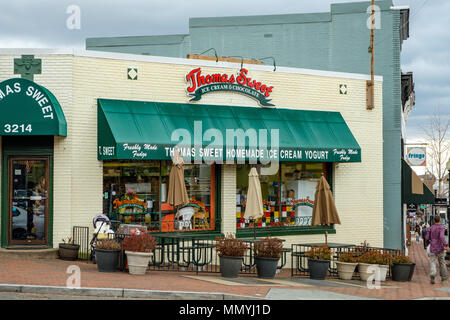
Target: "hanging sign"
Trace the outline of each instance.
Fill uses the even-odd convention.
[[[410,166],[426,166],[426,148],[420,147],[416,147],[412,148],[408,148],[406,157],[407,161]]]
[[[202,75],[201,68],[195,68],[186,75],[186,80],[189,84],[186,90],[188,95],[193,97],[188,101],[199,101],[204,94],[223,91],[234,92],[246,95],[258,101],[261,106],[268,107],[275,106],[269,102],[272,100],[269,98],[274,86],[270,86],[253,79],[247,76],[249,70],[242,68],[238,75],[219,74],[221,73]]]

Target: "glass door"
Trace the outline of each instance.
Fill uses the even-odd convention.
[[[8,210],[9,244],[47,244],[48,237],[47,230],[48,211],[49,201],[49,157],[21,157],[11,156],[8,160]]]

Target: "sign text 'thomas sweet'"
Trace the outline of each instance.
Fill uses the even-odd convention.
[[[261,106],[271,107],[275,105],[269,103],[272,99],[268,99],[274,86],[269,86],[247,76],[249,70],[242,68],[238,75],[231,75],[218,73],[202,75],[201,68],[195,68],[186,75],[186,80],[190,85],[186,88],[188,95],[193,97],[188,101],[197,101],[201,99],[202,95],[213,92],[228,91],[244,94],[257,100]]]

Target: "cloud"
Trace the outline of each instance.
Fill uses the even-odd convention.
[[[86,37],[179,34],[189,33],[189,17],[244,16],[251,15],[304,13],[317,12],[329,12],[331,3],[352,2],[357,0],[318,0],[314,1],[280,0],[276,2],[272,0],[233,0],[225,1],[193,0],[189,1],[175,0],[160,1],[126,0],[45,0],[37,1],[15,0],[2,5],[0,12],[0,47],[18,48],[67,47],[84,48]],[[449,24],[450,0],[393,0],[396,6],[410,5],[411,9],[410,14],[410,38],[403,43],[402,52],[402,71],[413,71],[416,88],[416,104],[407,123],[407,133],[420,135],[418,127],[421,117],[428,115],[435,106],[440,105],[446,114],[450,108],[450,54],[450,31]],[[79,6],[81,11],[81,28],[73,30],[67,29],[66,22],[70,15],[66,12],[68,7],[75,4]]]

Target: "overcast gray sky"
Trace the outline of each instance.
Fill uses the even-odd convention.
[[[149,0],[43,0],[39,1],[25,0],[0,0],[0,47],[15,48],[49,48],[69,47],[84,48],[86,37],[174,34],[189,34],[188,25],[190,17],[205,17],[320,12],[329,12],[331,3],[355,2],[351,0],[235,0],[222,1],[200,0],[167,0],[163,1]],[[428,117],[438,106],[443,117],[450,119],[450,0],[394,0],[394,4],[398,6],[408,5],[411,9],[410,18],[410,38],[403,44],[402,59],[402,68],[404,72],[413,71],[416,91],[416,105],[408,120],[407,127],[407,139],[414,139],[423,136],[420,126],[426,122]],[[65,24],[69,16],[67,10],[70,5],[78,5],[81,11],[81,29],[68,29]]]

